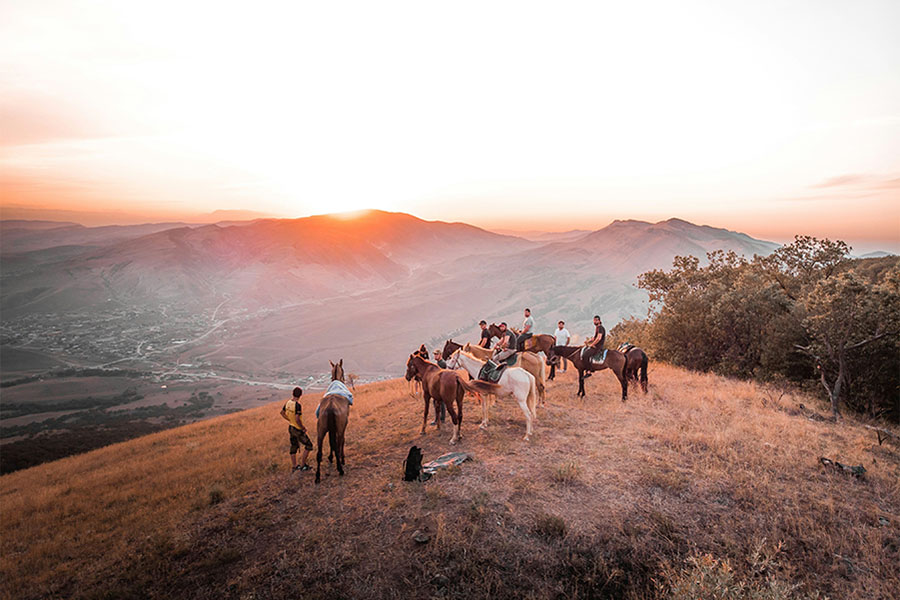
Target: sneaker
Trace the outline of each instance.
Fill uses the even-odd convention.
[[[307,471],[311,470],[311,466],[309,465],[303,465],[298,468],[299,471]]]
[[[433,426],[436,425],[436,420],[432,420],[429,424],[429,426]]]
[[[296,472],[296,471],[300,470],[301,466],[299,465],[297,465],[292,467],[292,472]]]

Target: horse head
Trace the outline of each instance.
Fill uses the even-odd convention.
[[[450,339],[446,341],[441,354],[443,360],[448,360],[451,354],[456,350],[462,348],[462,345],[453,341],[454,340]]]
[[[548,366],[559,366],[560,356],[556,352],[556,346],[551,345],[549,349],[546,353],[546,357],[545,362]]]
[[[331,377],[332,381],[338,380],[342,382],[344,381],[344,370],[342,364],[342,359],[340,359],[338,363],[334,363],[331,361],[329,361],[332,369]]]
[[[454,370],[460,368],[460,362],[461,348],[459,344],[453,344],[457,347],[452,351],[451,355],[444,358],[447,362],[447,368]]]
[[[415,378],[419,378],[420,367],[416,358],[423,362],[427,362],[427,352],[424,357],[419,349],[410,355],[406,364],[407,369],[406,370],[405,378],[408,382]]]

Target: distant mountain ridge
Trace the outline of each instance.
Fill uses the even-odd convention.
[[[371,210],[357,215],[323,215],[298,219],[262,219],[225,225],[158,224],[117,228],[45,227],[16,242],[39,250],[4,253],[0,301],[5,325],[12,319],[44,314],[97,313],[134,308],[143,315],[169,314],[171,318],[145,317],[155,327],[172,328],[171,340],[193,339],[178,329],[182,322],[210,328],[207,333],[177,347],[178,363],[215,365],[217,371],[266,373],[321,370],[322,357],[306,348],[327,351],[332,358],[344,357],[362,371],[375,373],[400,367],[408,350],[424,342],[434,346],[451,336],[474,340],[478,319],[505,320],[518,327],[523,306],[532,307],[540,331],[551,331],[557,318],[566,320],[574,334],[582,334],[595,312],[611,327],[623,317],[646,314],[647,295],[634,286],[637,275],[652,268],[668,268],[676,254],[704,257],[709,250],[731,250],[746,255],[771,253],[778,245],[739,233],[672,219],[656,223],[618,220],[599,230],[544,243],[492,232],[466,224],[426,221],[407,214]],[[139,347],[130,360],[144,360]],[[184,317],[171,319],[173,309]]]

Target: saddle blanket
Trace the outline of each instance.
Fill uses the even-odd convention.
[[[596,365],[602,364],[605,360],[608,350],[609,349],[605,349],[600,353],[591,357],[591,362]],[[581,351],[580,355],[583,359],[584,354],[588,347],[584,347]]]
[[[432,474],[439,469],[461,464],[466,461],[471,459],[469,454],[461,452],[453,452],[441,456],[433,461],[423,464],[423,472]]]
[[[330,395],[336,395],[341,396],[347,399],[351,406],[353,403],[353,393],[348,389],[344,383],[338,380],[333,380],[323,395],[323,398]],[[319,411],[321,404],[321,399],[320,404],[316,409],[315,414],[317,419],[319,416]]]
[[[624,342],[618,347],[618,351],[624,354],[625,354],[633,348],[636,347],[632,344],[628,342]]]

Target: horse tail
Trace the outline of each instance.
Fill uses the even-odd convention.
[[[460,379],[459,382],[465,390],[474,393],[496,394],[500,393],[502,389],[500,385],[476,379],[466,382]]]
[[[527,406],[531,413],[533,419],[536,419],[537,391],[536,379],[532,375],[529,379],[529,390],[526,402]]]
[[[338,434],[337,411],[332,404],[326,410],[326,424],[330,448],[331,452],[340,460],[339,446],[337,436]]]
[[[648,388],[648,374],[647,376],[649,358],[646,353],[642,351],[642,359],[640,369],[640,384],[643,392],[647,394]]]

